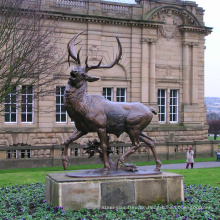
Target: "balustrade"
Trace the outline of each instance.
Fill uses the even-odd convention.
[[[103,12],[109,12],[124,13],[129,13],[130,11],[130,7],[121,5],[115,5],[111,4],[101,3],[101,7]]]
[[[69,0],[55,0],[54,3],[55,6],[69,8],[77,8],[86,9],[86,3],[85,1]]]
[[[6,152],[6,158],[0,158],[3,159],[13,159],[20,158],[18,159],[27,158],[42,158],[55,157],[55,158],[63,155],[64,148],[56,147],[52,146],[44,147],[31,147],[25,146],[27,147],[18,147],[18,149],[14,149],[5,150]],[[70,148],[69,155],[67,156],[72,157],[76,157],[87,156],[87,155],[83,149],[84,146],[81,146],[77,145],[77,147],[74,147]],[[124,145],[126,146],[112,146],[111,149],[112,149],[113,155],[124,154],[131,147],[126,144]],[[134,154],[139,153],[147,153],[146,148],[147,147],[142,147]],[[53,154],[54,150],[56,151],[56,155]],[[95,155],[100,155],[97,153],[95,153]]]
[[[71,0],[54,0],[54,5],[58,7],[70,8],[74,8],[85,9],[87,8],[87,4],[89,4],[85,1]],[[130,12],[131,7],[127,6],[125,6],[118,4],[114,4],[100,3],[100,7],[102,12],[109,12],[124,13],[129,14]]]
[[[61,166],[61,158],[64,147],[63,145],[59,146],[20,146],[0,147],[0,169],[10,169],[19,168],[36,167],[40,167]],[[204,157],[212,157],[216,155],[215,152],[218,148],[218,142],[213,142],[208,141],[206,142],[176,142],[156,143],[155,145],[157,149],[158,154],[161,160],[166,160],[181,159],[185,158],[186,154],[186,148],[193,147],[195,154],[194,153],[195,158]],[[83,149],[84,146],[77,144],[72,144],[69,149],[68,154],[69,160],[72,165],[81,164],[87,164],[91,163],[89,159],[85,160],[88,156]],[[115,161],[118,158],[129,149],[131,148],[131,144],[117,143],[111,143],[111,150],[114,152],[112,157]],[[133,154],[134,158],[138,159],[143,158],[140,160],[145,161],[152,160],[153,156],[151,150],[147,146],[143,145]],[[97,157],[100,155],[96,152],[95,155]]]
[[[0,161],[7,161],[19,159],[20,160],[43,159],[43,160],[48,158],[53,159],[60,160],[63,153],[64,147],[63,145],[59,146],[16,146],[4,147],[0,148]],[[218,143],[212,142],[168,142],[163,144],[158,143],[154,144],[159,148],[158,150],[158,154],[173,155],[180,155],[180,154],[185,156],[186,151],[189,147],[193,147],[194,151],[200,155],[207,155],[211,156],[217,148]],[[72,144],[68,153],[68,158],[83,158],[88,157],[88,155],[81,145],[77,144]],[[121,155],[125,153],[129,149],[131,148],[131,144],[115,143],[110,145],[113,152],[113,156]],[[148,147],[143,144],[134,154],[149,155],[153,155],[151,151]],[[99,155],[98,153],[95,153],[95,157]]]

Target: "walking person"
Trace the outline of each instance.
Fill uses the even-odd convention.
[[[194,162],[194,152],[191,147],[190,147],[188,151],[187,152],[187,159],[186,163],[187,161],[186,169],[188,169],[190,163],[191,165],[191,170],[193,168]]]

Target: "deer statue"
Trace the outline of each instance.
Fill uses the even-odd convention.
[[[67,153],[68,147],[70,143],[85,135],[89,132],[97,132],[100,142],[103,155],[104,167],[104,171],[107,172],[110,170],[112,164],[107,152],[110,150],[108,134],[113,134],[119,137],[124,131],[128,134],[132,143],[132,147],[124,154],[119,159],[116,166],[116,170],[120,169],[126,158],[137,150],[141,146],[140,141],[143,141],[146,145],[150,147],[156,161],[156,166],[155,171],[160,171],[161,163],[155,149],[153,140],[142,132],[148,126],[152,119],[153,114],[158,114],[154,108],[149,108],[140,103],[112,102],[99,95],[89,95],[85,92],[86,88],[86,82],[93,82],[98,80],[101,78],[88,75],[88,71],[92,69],[107,68],[111,68],[120,61],[122,53],[122,47],[118,37],[116,37],[118,44],[119,53],[111,63],[106,65],[101,65],[102,60],[96,65],[92,66],[88,65],[88,55],[85,61],[85,67],[82,67],[80,60],[80,48],[76,54],[74,46],[82,41],[74,43],[78,36],[84,32],[84,30],[73,37],[69,42],[67,46],[69,55],[68,60],[71,58],[76,61],[76,67],[72,68],[69,79],[64,92],[64,105],[70,118],[75,121],[76,130],[67,138],[64,144],[65,146],[62,161],[65,170],[68,165]]]

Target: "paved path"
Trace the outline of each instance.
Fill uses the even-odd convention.
[[[216,162],[218,161],[211,161],[207,162],[195,162],[194,164],[194,168],[205,168],[216,167],[220,167],[220,161]],[[186,167],[186,163],[181,163],[177,164],[165,164],[161,166],[162,170],[165,169],[185,169]],[[152,165],[148,166],[139,166],[139,168],[140,170],[145,169],[151,170],[155,169],[155,165]],[[191,165],[188,167],[191,168]]]

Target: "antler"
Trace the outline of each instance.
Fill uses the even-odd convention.
[[[79,56],[82,46],[79,50],[77,54],[76,56],[76,54],[74,46],[80,43],[82,41],[79,41],[79,42],[75,44],[75,40],[76,40],[78,36],[84,32],[85,32],[85,30],[81,32],[74,36],[69,42],[67,46],[68,51],[69,55],[68,53],[68,61],[70,66],[70,55],[76,62],[76,63],[80,65],[80,58]]]
[[[119,52],[118,56],[116,56],[115,60],[114,60],[109,64],[105,65],[101,65],[103,58],[100,61],[97,65],[89,66],[88,63],[88,55],[85,61],[86,67],[86,72],[87,72],[92,69],[105,68],[111,68],[116,64],[118,63],[121,58],[122,54],[122,48],[121,44],[119,40],[119,38],[117,35],[116,40],[117,38]],[[79,35],[86,31],[84,30],[73,37],[69,42],[67,46],[68,52],[69,53],[68,58],[69,66],[70,64],[70,56],[75,60],[78,65],[80,65],[80,56],[79,56],[82,46],[79,50],[77,54],[76,56],[76,54],[74,46],[80,43],[82,41],[80,41],[77,43],[75,43],[75,41]]]
[[[101,65],[101,64],[103,57],[97,65],[89,66],[88,63],[88,55],[85,61],[86,67],[86,72],[87,72],[92,69],[105,68],[111,68],[116,64],[118,63],[121,58],[122,54],[122,48],[121,44],[119,40],[119,38],[117,35],[116,40],[117,38],[119,52],[118,57],[117,55],[114,61],[113,61],[109,64],[105,65]]]

